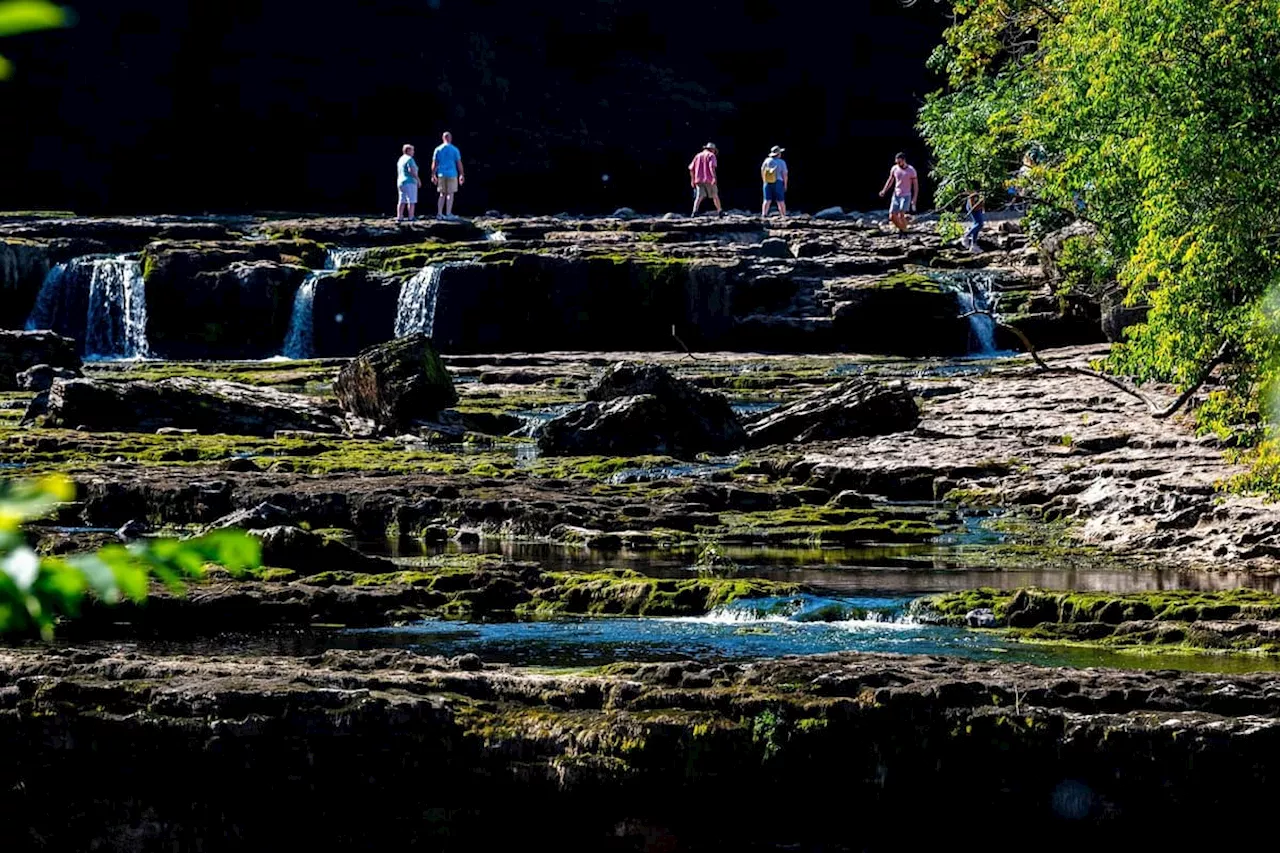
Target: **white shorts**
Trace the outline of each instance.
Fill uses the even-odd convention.
[[[418,185],[412,181],[408,183],[403,183],[399,185],[399,203],[406,204],[416,204],[418,200]]]
[[[897,212],[905,213],[910,212],[911,206],[911,200],[910,196],[901,196],[895,195],[891,201],[891,205],[889,210],[891,214]]]

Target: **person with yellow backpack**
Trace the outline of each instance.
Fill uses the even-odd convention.
[[[776,203],[781,216],[786,217],[785,195],[789,180],[787,164],[782,158],[785,149],[778,146],[773,146],[768,156],[761,165],[761,174],[763,185],[764,199],[762,209],[762,218],[767,218],[772,203]]]

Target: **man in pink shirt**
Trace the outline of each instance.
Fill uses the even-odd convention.
[[[709,142],[693,159],[688,167],[691,183],[695,190],[695,197],[691,216],[696,216],[703,200],[707,198],[711,199],[717,211],[717,216],[723,216],[717,185],[717,146]]]
[[[900,234],[908,231],[908,211],[915,212],[919,189],[917,172],[907,161],[904,153],[898,153],[895,158],[895,164],[891,169],[890,175],[880,194],[883,198],[893,187],[893,195],[889,211],[889,218]]]

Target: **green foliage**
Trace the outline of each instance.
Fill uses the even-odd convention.
[[[0,37],[69,26],[73,22],[74,18],[70,10],[56,5],[46,0],[8,0],[0,3]],[[8,79],[13,73],[12,63],[4,57],[0,55],[0,80]]]
[[[935,152],[935,166],[944,195],[970,185],[1018,187],[1040,219],[1084,218],[1098,226],[1101,255],[1092,261],[1078,256],[1081,277],[1113,269],[1129,304],[1150,304],[1149,316],[1113,354],[1109,366],[1143,381],[1157,379],[1187,386],[1224,342],[1233,345],[1235,371],[1228,393],[1240,398],[1227,409],[1265,408],[1280,370],[1277,341],[1280,229],[1280,64],[1280,0],[949,0],[956,17],[932,63],[948,76],[948,89],[929,97],[920,124]]]
[[[259,566],[260,542],[237,531],[220,531],[189,540],[152,539],[125,545],[109,545],[96,553],[63,557],[40,557],[23,539],[22,524],[46,517],[60,502],[70,500],[75,494],[69,479],[53,477],[34,482],[0,482],[0,632],[37,632],[45,639],[51,638],[58,618],[76,615],[84,598],[90,594],[111,605],[125,599],[139,602],[146,597],[149,578],[157,578],[176,591],[181,591],[186,581],[202,579],[205,563],[216,563],[236,574]]]
[[[1063,296],[1074,294],[1095,298],[1100,297],[1103,291],[1115,281],[1115,263],[1108,248],[1094,236],[1082,235],[1069,238],[1063,242],[1058,262],[1063,277],[1058,289],[1058,295]]]

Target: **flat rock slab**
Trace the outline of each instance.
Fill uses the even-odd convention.
[[[842,849],[854,819],[858,847],[900,844],[902,827],[928,800],[931,815],[960,820],[993,805],[1009,816],[1004,825],[1072,819],[1071,828],[1139,829],[1147,839],[1185,825],[1158,818],[1191,809],[1265,808],[1280,792],[1272,761],[1280,735],[1274,674],[1238,675],[1067,670],[914,657],[841,654],[710,665],[693,661],[613,665],[607,675],[549,675],[487,664],[473,654],[447,659],[397,651],[329,651],[300,658],[276,654],[161,655],[127,647],[0,650],[0,730],[7,756],[0,773],[0,809],[22,812],[24,828],[57,849],[87,849],[95,838],[130,838],[139,826],[167,848],[203,837],[205,849],[235,849],[278,834],[281,810],[298,813],[317,800],[344,804],[325,819],[292,823],[290,838],[323,849],[381,846],[400,850],[427,837],[422,812],[428,803],[460,803],[433,815],[429,827],[490,849],[519,840],[549,807],[572,808],[576,818],[555,830],[565,849],[617,849],[617,839],[661,832],[673,849]],[[777,802],[803,789],[809,811],[801,821],[788,808],[760,809],[750,821],[708,821],[749,797]],[[815,775],[841,784],[813,785]],[[368,820],[380,807],[388,818]]]
[[[297,430],[340,435],[346,426],[337,408],[307,396],[226,381],[177,377],[153,381],[111,381],[86,378],[55,381],[49,392],[46,425],[94,431],[150,432],[163,428],[190,428],[206,434],[226,434],[270,437],[280,430]]]

